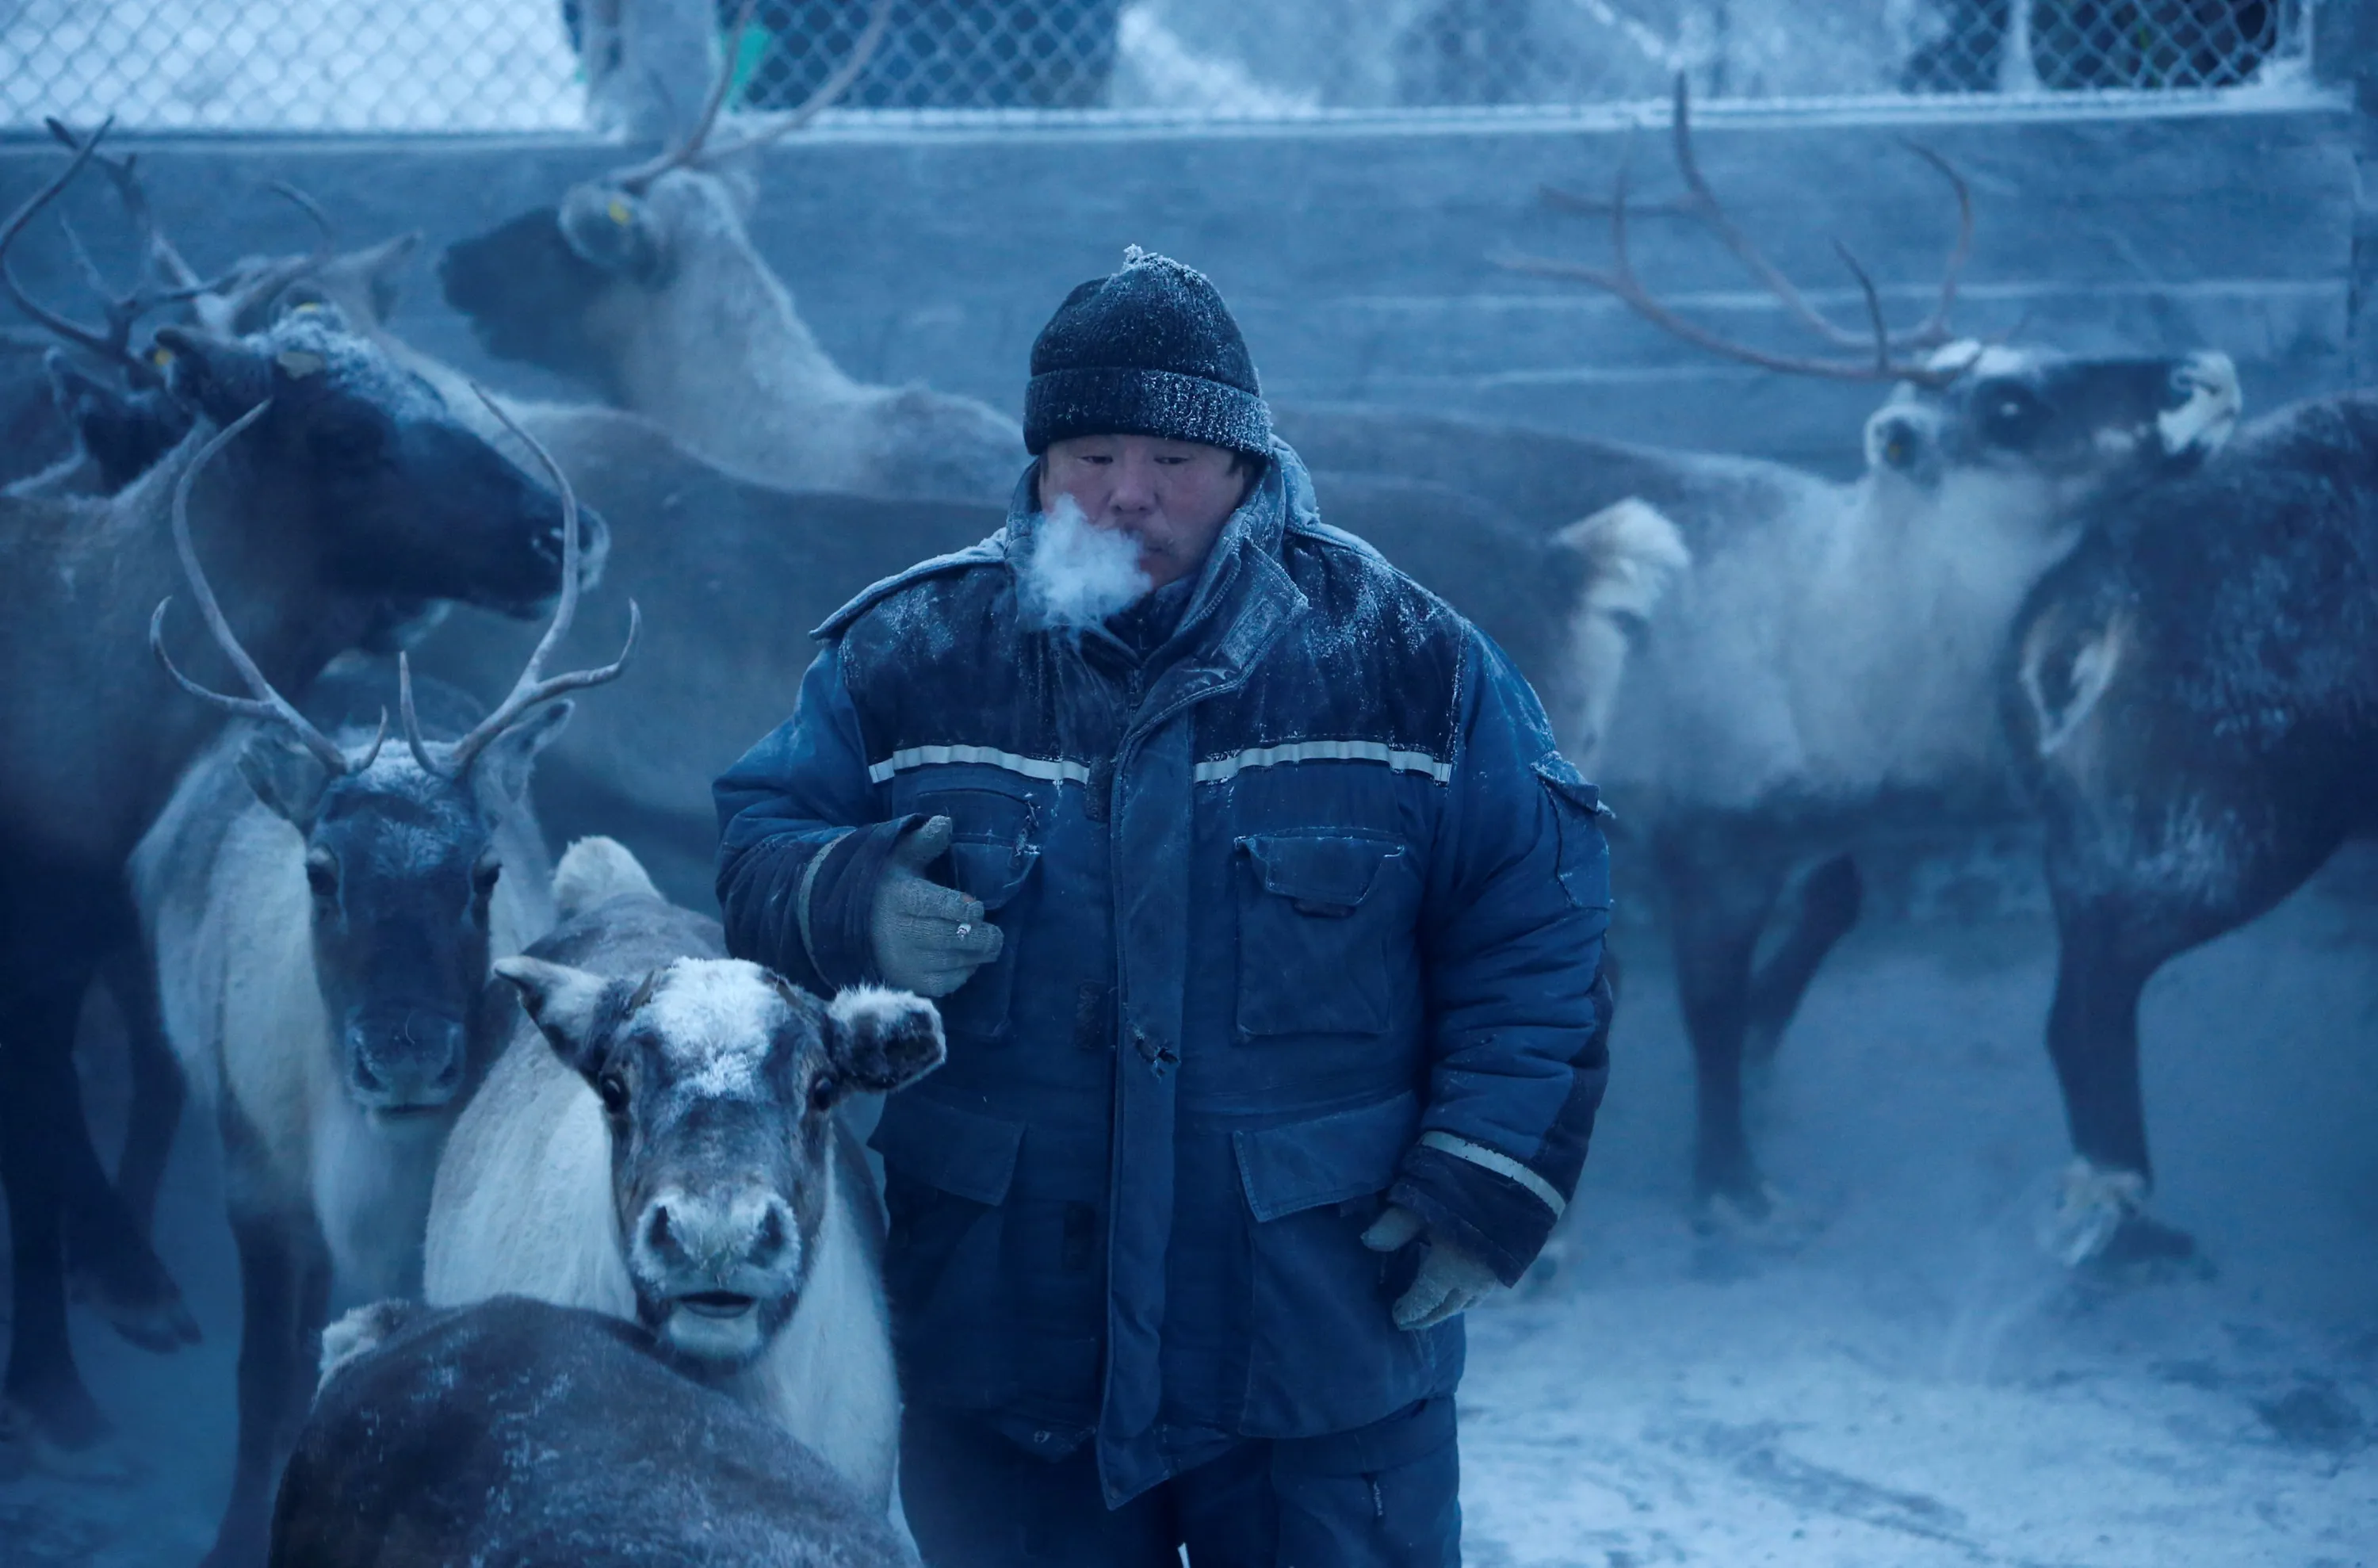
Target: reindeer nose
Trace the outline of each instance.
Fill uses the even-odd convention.
[[[669,1270],[721,1276],[739,1269],[773,1270],[782,1265],[794,1246],[793,1220],[788,1205],[772,1193],[750,1189],[721,1200],[676,1190],[655,1199],[647,1208],[641,1234],[645,1251]]]
[[[401,1112],[437,1109],[450,1104],[461,1087],[465,1061],[466,1029],[460,1019],[414,1007],[398,1006],[358,1009],[349,1017],[344,1031],[350,1091],[358,1104],[370,1110]]]

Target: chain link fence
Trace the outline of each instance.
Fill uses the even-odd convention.
[[[1585,104],[1656,98],[1681,69],[1703,100],[2283,88],[2307,78],[2307,0],[895,0],[886,40],[846,103],[856,111],[1134,110],[1260,119],[1342,110]],[[112,114],[127,128],[350,131],[572,130],[586,125],[582,5],[617,6],[624,0],[0,0],[0,124],[28,127],[48,115],[84,124]],[[762,0],[737,68],[742,104],[761,109],[796,103],[843,60],[864,24],[868,0]]]

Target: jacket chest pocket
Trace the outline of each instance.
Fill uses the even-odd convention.
[[[1302,1035],[1376,1034],[1389,1028],[1391,1008],[1390,948],[1402,924],[1403,904],[1389,884],[1400,881],[1405,847],[1390,840],[1352,836],[1260,835],[1240,838],[1237,1031],[1243,1038]]]
[[[1003,939],[999,958],[979,968],[955,991],[937,1004],[947,1031],[984,1040],[1003,1040],[1008,1031],[1020,923],[1003,916],[1027,887],[1039,861],[1039,850],[1018,842],[989,843],[955,838],[949,850],[955,886],[984,905],[986,918],[1002,928]]]
[[[899,805],[907,812],[951,817],[954,831],[945,870],[939,862],[927,872],[982,903],[987,920],[1001,927],[1003,938],[1000,957],[976,970],[959,988],[937,1003],[945,1029],[950,1034],[985,1041],[1003,1040],[1009,1032],[1012,992],[1022,931],[1023,900],[1039,862],[1039,809],[1033,798],[993,788],[944,788],[920,791]]]

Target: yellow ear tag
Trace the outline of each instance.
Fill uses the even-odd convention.
[[[610,219],[619,226],[628,226],[631,222],[631,212],[623,201],[614,199],[607,204],[607,212]]]
[[[319,300],[308,300],[294,306],[289,313],[295,314],[318,313],[323,308]]]
[[[276,364],[292,379],[304,379],[318,373],[324,369],[327,362],[322,356],[308,351],[297,350],[284,350],[276,356]]]
[[[174,356],[162,345],[151,347],[149,356],[152,364],[159,368],[168,368],[173,361]]]

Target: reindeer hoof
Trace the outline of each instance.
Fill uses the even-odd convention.
[[[1786,1252],[1798,1249],[1822,1227],[1813,1212],[1761,1179],[1749,1188],[1703,1193],[1692,1216],[1692,1227],[1697,1236],[1763,1251]]]
[[[2177,1267],[2208,1274],[2211,1271],[2192,1236],[2150,1216],[2145,1211],[2147,1182],[2140,1173],[2098,1166],[2084,1159],[2076,1159],[2066,1168],[2057,1206],[2042,1221],[2038,1238],[2043,1248],[2067,1267],[2099,1273],[2130,1274],[2143,1270],[2157,1272]]]
[[[135,1471],[114,1441],[111,1428],[86,1393],[78,1388],[54,1401],[55,1408],[39,1408],[15,1397],[0,1400],[0,1444],[16,1453],[21,1467],[72,1480],[113,1484],[135,1479]]]
[[[132,1345],[155,1353],[169,1354],[201,1341],[201,1331],[174,1283],[153,1254],[144,1247],[102,1260],[76,1258],[68,1269],[69,1297],[92,1311]]]

